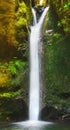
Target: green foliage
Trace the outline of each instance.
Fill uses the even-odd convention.
[[[64,32],[69,33],[70,33],[70,23],[69,25],[70,21],[70,17],[69,19],[70,15],[70,1],[62,1],[64,2],[60,1],[58,1],[54,0],[56,1],[52,0],[53,5],[50,6],[53,6],[54,4],[54,8],[56,12],[57,13],[60,20],[58,23],[59,28],[60,27],[63,26],[64,30]]]
[[[70,86],[69,78],[70,80],[70,74],[69,70],[70,62],[69,57],[70,59],[70,50],[69,52],[70,44],[70,40],[69,36],[66,36],[63,32],[62,27],[60,30],[59,27],[57,25],[58,21],[57,17],[54,17],[56,16],[54,15],[53,10],[49,12],[49,17],[47,25],[47,29],[52,30],[50,33],[45,34],[44,41],[45,42],[44,45],[44,64],[43,62],[44,66],[44,70],[46,87],[46,95],[45,100],[46,104],[51,106],[56,107],[60,109],[64,109],[70,106],[69,99],[70,98],[65,98],[65,96],[64,94],[67,93],[69,93],[70,91],[69,84]],[[52,16],[51,14],[52,12]],[[62,95],[63,95],[64,95],[63,97]]]
[[[22,29],[20,28],[26,26],[27,22],[26,24],[26,19],[25,19],[21,17],[20,18],[16,23],[17,28]]]
[[[8,71],[12,73],[12,74],[16,72],[17,71],[21,71],[22,67],[24,72],[26,64],[26,62],[22,61],[23,60],[14,59],[9,62],[1,63],[0,62],[1,68],[0,69],[3,70],[3,73],[5,69],[6,73]]]
[[[69,3],[64,3],[63,7],[63,11],[67,11],[70,7],[70,1],[67,2]]]
[[[10,62],[0,63],[0,67],[1,65],[0,70],[1,72],[0,77],[1,75],[0,80],[1,80],[0,83],[3,87],[4,86],[16,85],[20,84],[21,80],[21,75],[24,73],[25,74],[27,66],[27,63],[21,60],[15,59],[11,60]],[[9,81],[7,83],[6,81],[4,85],[4,80],[5,80]],[[4,76],[1,76],[2,75]]]
[[[31,9],[30,4],[31,4],[29,0],[24,2],[23,0],[5,0],[1,0],[0,3],[0,20],[1,18],[0,25],[1,26],[0,33],[0,120],[1,120],[3,116],[4,121],[5,120],[4,116],[6,117],[7,115],[12,113],[16,108],[13,107],[12,109],[11,104],[12,98],[15,105],[15,99],[19,97],[20,97],[22,92],[24,93],[26,88],[25,89],[27,80],[26,78],[27,70],[27,52],[28,36],[28,27],[30,23],[31,19]],[[7,101],[8,102],[9,100],[9,105],[8,105]],[[15,57],[17,58],[12,58]]]
[[[24,1],[20,1],[16,3],[16,18],[17,18],[15,23],[16,31],[16,38],[18,45],[17,49],[19,50],[17,51],[21,51],[25,49],[25,51],[27,47],[24,46],[27,46],[28,38],[28,27],[30,23],[31,19],[30,14],[30,6],[27,6],[27,2],[28,3],[26,0],[26,5]],[[25,55],[24,53],[23,55]]]
[[[24,62],[20,60],[14,60],[10,62],[8,68],[8,69],[11,73],[12,74],[16,74],[17,72],[21,72],[25,70],[26,66],[26,62]]]
[[[15,98],[19,96],[20,96],[20,92],[22,91],[19,90],[15,92],[10,92],[0,93],[0,99],[1,97],[4,98]]]
[[[10,104],[14,104],[16,107],[17,103],[16,102],[16,106],[15,103],[17,98],[21,97],[21,93],[24,93],[25,91],[25,86],[26,88],[25,81],[25,77],[27,69],[27,62],[23,61],[24,60],[20,60],[15,57],[16,58],[14,58],[9,61],[1,61],[0,64],[0,120],[3,121],[1,120],[6,120],[7,115],[8,116],[15,111],[19,110],[19,108],[15,107],[15,108]]]

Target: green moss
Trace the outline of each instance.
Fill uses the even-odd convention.
[[[63,32],[62,28],[60,28],[57,26],[58,20],[56,16],[55,18],[55,13],[54,15],[53,10],[50,10],[49,15],[48,14],[49,18],[47,24],[47,30],[51,30],[51,32],[49,33],[45,33],[44,42],[44,55],[43,59],[44,71],[46,87],[46,96],[45,101],[47,105],[51,105],[51,106],[59,108],[63,110],[65,107],[69,107],[70,105],[69,101],[69,97],[67,98],[65,97],[65,93],[67,94],[70,92],[69,85],[70,74],[69,70],[70,62],[69,57],[70,59],[70,53],[69,55],[70,51],[69,52],[70,44],[70,40],[69,36],[65,35]]]
[[[63,26],[65,34],[66,33],[70,33],[70,23],[69,25],[70,21],[70,18],[69,20],[70,14],[70,1],[63,1],[63,3],[59,2],[61,1],[56,1],[52,0],[52,2],[51,7],[52,5],[54,9],[58,16],[60,20],[60,24],[57,25],[59,26]],[[51,3],[51,2],[50,1],[50,3]]]
[[[0,69],[1,73],[0,71],[0,86],[2,87],[7,86],[5,87],[10,87],[10,85],[19,85],[21,80],[20,78],[21,78],[22,73],[25,73],[27,67],[26,62],[20,60],[14,59],[9,62],[4,63],[6,62],[2,63],[0,63],[0,67],[1,65]]]
[[[18,91],[12,92],[8,92],[0,93],[0,98],[15,98],[19,96],[20,96],[20,92],[21,92],[19,89]]]
[[[21,17],[20,18],[16,23],[16,26],[20,28],[27,25],[27,23],[26,19],[25,19]]]
[[[19,4],[19,8],[18,12],[21,13],[26,13],[27,9],[26,11],[26,6],[24,2],[20,3]]]
[[[13,107],[15,105],[15,101],[15,100],[20,97],[22,98],[22,94],[25,101],[25,96],[27,84],[27,63],[28,65],[27,57],[28,35],[28,27],[30,23],[31,19],[31,8],[29,2],[30,1],[24,1],[26,2],[19,0],[21,1],[15,0],[17,1],[12,2],[12,0],[9,1],[11,2],[5,1],[6,2],[1,2],[1,9],[2,7],[1,16],[2,22],[0,22],[1,28],[2,26],[0,33],[0,40],[1,44],[0,49],[0,120],[5,120],[8,115],[12,113],[17,109],[19,108]],[[3,9],[6,8],[6,13]],[[5,12],[4,16],[3,13],[3,12]],[[14,104],[14,105],[11,106],[11,104]],[[7,4],[2,4],[5,3]],[[10,47],[9,45],[10,42]],[[11,5],[12,3],[12,7]]]
[[[22,60],[20,60],[15,57],[15,58],[9,60],[11,61],[4,61],[0,62],[0,118],[1,122],[3,120],[5,121],[7,117],[11,115],[14,111],[19,111],[19,106],[18,108],[14,107],[16,108],[12,107],[15,105],[15,107],[18,103],[17,104],[17,99],[20,98],[20,97],[25,100],[25,96],[23,96],[23,98],[22,97],[22,93],[24,94],[26,90],[26,78],[25,80],[27,69],[27,62]]]
[[[22,51],[23,50],[23,46],[25,46],[25,43],[27,47],[28,39],[28,30],[29,32],[28,27],[30,23],[31,19],[30,15],[31,17],[30,12],[30,6],[27,6],[27,1],[25,5],[24,0],[22,3],[21,1],[17,4],[16,17],[17,18],[15,23],[16,31],[16,39],[18,43],[18,51]]]

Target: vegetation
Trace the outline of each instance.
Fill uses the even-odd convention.
[[[56,14],[54,13],[52,9],[50,9],[48,16],[49,18],[47,24],[47,29],[46,33],[44,37],[44,55],[43,60],[44,58],[44,62],[43,65],[44,63],[45,73],[44,71],[45,76],[46,90],[45,102],[46,102],[48,106],[52,106],[57,109],[62,110],[63,114],[68,109],[70,105],[69,100],[70,100],[69,96],[70,90],[69,84],[70,86],[69,78],[70,80],[69,65],[70,67],[69,55],[70,57],[69,52],[70,40],[69,36],[65,35],[64,31],[63,30],[63,29],[58,27],[58,18]],[[50,31],[50,32],[48,31],[49,29]]]
[[[60,18],[60,21],[58,21],[58,26],[63,26],[64,30],[66,33],[70,33],[70,24],[69,24],[70,23],[70,19],[69,18],[70,17],[70,1],[69,0],[65,0],[65,1],[64,0],[58,1],[58,0],[52,0],[52,3],[50,1],[51,5],[54,9],[58,15],[59,18]],[[55,8],[54,7],[55,7]]]
[[[13,45],[17,44],[15,42],[15,30],[14,26],[15,20],[15,2],[11,0],[8,1],[10,2],[5,1],[7,0],[2,1],[2,0],[0,2],[0,20],[1,18],[0,23],[0,28],[1,26],[0,33],[0,44],[3,45],[4,44],[4,40],[7,44]]]
[[[29,81],[28,80],[28,43],[28,36],[30,31],[29,27],[31,23],[32,17],[31,10],[31,6],[38,6],[39,8],[39,0],[0,0],[0,121],[4,120],[5,121],[11,119],[13,118],[11,117],[15,117],[14,120],[19,120],[19,114],[21,110],[21,113],[20,119],[21,121],[22,113],[24,118],[25,113],[25,109],[24,111],[25,106],[26,106],[24,102],[26,102],[27,105],[28,91],[29,90],[28,85]],[[44,100],[47,106],[52,106],[62,111],[62,114],[64,114],[70,106],[69,100],[70,90],[70,83],[69,78],[70,80],[70,74],[69,70],[70,66],[70,59],[69,61],[70,56],[69,52],[70,42],[70,37],[69,39],[70,31],[70,1],[68,0],[60,0],[62,1],[56,0],[43,0],[43,6],[50,5],[50,9],[49,11],[48,18],[45,20],[44,27],[47,31],[44,34],[44,43],[43,47],[44,51],[43,59],[44,75],[44,80],[46,88],[45,94],[45,98]],[[16,117],[14,116],[17,115]]]
[[[0,2],[0,28],[1,26],[0,33],[0,119],[1,121],[4,120],[12,114],[13,114],[14,111],[18,111],[21,110],[17,107],[14,108],[13,106],[14,105],[15,107],[16,102],[20,99],[19,103],[17,104],[20,106],[20,102],[23,102],[23,96],[21,95],[24,95],[24,102],[26,99],[25,95],[26,91],[27,87],[26,88],[27,84],[28,83],[24,83],[27,81],[27,75],[28,69],[27,65],[28,63],[27,58],[28,52],[27,54],[28,48],[28,32],[29,34],[28,25],[29,25],[31,20],[30,16],[31,12],[30,6],[28,6],[28,0],[25,4],[25,2],[21,0],[9,0],[9,2],[6,0],[2,1],[2,0]],[[21,106],[23,106],[23,103],[21,103]],[[11,107],[11,104],[13,104],[13,105]],[[18,112],[17,112],[17,116],[18,114]]]
[[[8,62],[1,62],[0,65],[0,117],[1,121],[2,119],[6,120],[7,116],[9,117],[9,114],[12,114],[14,110],[14,108],[12,105],[10,109],[10,106],[11,104],[15,105],[15,104],[18,98],[19,100],[19,98],[23,99],[22,93],[24,94],[26,90],[24,82],[27,79],[25,79],[26,77],[27,63],[21,60],[15,58],[13,59]],[[19,109],[15,108],[15,111]],[[25,96],[24,95],[24,100],[25,100]],[[19,101],[18,105],[20,103]],[[23,90],[22,88],[23,85]],[[9,105],[8,103],[9,101]],[[6,109],[5,107],[6,105]]]

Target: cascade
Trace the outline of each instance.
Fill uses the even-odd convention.
[[[33,25],[37,24],[36,12],[32,7],[33,19]]]
[[[46,7],[44,10],[44,11],[41,16],[38,22],[37,24],[37,22],[36,13],[34,9],[32,9],[33,16],[34,20],[33,18],[34,22],[33,20],[33,26],[31,26],[30,41],[30,90],[29,105],[29,120],[38,120],[39,116],[39,112],[40,108],[39,109],[40,103],[40,78],[39,71],[40,73],[39,60],[39,47],[41,34],[43,22],[46,15],[48,11],[49,7]]]
[[[42,5],[43,1],[44,0],[40,0],[40,5]]]

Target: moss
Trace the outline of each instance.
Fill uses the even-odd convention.
[[[30,23],[31,18],[30,15],[30,6],[27,6],[27,2],[28,3],[26,0],[26,5],[24,1],[20,1],[18,2],[17,0],[15,1],[10,0],[9,2],[5,0],[6,1],[3,1],[1,0],[0,7],[1,8],[0,11],[0,20],[1,18],[0,25],[1,26],[0,33],[0,58],[2,57],[3,59],[8,58],[8,54],[10,58],[11,57],[15,56],[15,51],[17,56],[18,56],[18,50],[19,51],[22,51],[23,48],[20,49],[20,50],[18,49],[21,44],[23,45],[25,42],[26,39],[26,44],[27,46],[28,38],[28,27]],[[20,34],[22,33],[23,35]],[[11,52],[10,50],[11,47]],[[20,53],[22,52],[19,52]]]
[[[45,101],[47,105],[52,105],[50,106],[56,107],[63,110],[66,106],[67,109],[70,105],[69,101],[69,97],[67,98],[66,98],[60,95],[62,95],[66,93],[70,93],[69,83],[70,75],[69,70],[70,62],[69,60],[70,56],[69,52],[70,44],[70,40],[69,36],[65,35],[64,31],[57,26],[58,20],[56,16],[55,18],[55,12],[54,14],[53,10],[50,10],[49,14],[48,15],[49,19],[48,20],[46,30],[47,28],[44,38],[44,55],[43,59],[44,71],[46,87],[46,92]]]
[[[27,109],[26,111],[26,105],[22,99],[17,99],[9,97],[5,97],[7,96],[3,97],[0,97],[0,121],[17,121],[22,119],[23,121],[24,119],[25,118],[26,118],[26,113]],[[23,113],[22,111],[23,109]],[[20,112],[21,110],[21,114]],[[25,117],[24,116],[25,114]]]
[[[25,26],[26,27],[27,26],[27,22],[26,19],[25,19],[21,17],[20,18],[16,23],[17,28],[21,29],[21,28]]]
[[[12,112],[17,110],[12,106],[11,108],[11,103],[15,105],[16,104],[15,101],[17,98],[22,98],[23,95],[24,99],[25,100],[26,100],[26,96],[25,96],[27,85],[27,67],[28,69],[27,63],[28,65],[27,57],[28,49],[27,51],[28,45],[28,27],[30,23],[31,19],[31,7],[29,0],[24,2],[23,0],[19,0],[14,1],[10,0],[1,0],[0,7],[0,20],[1,18],[0,24],[1,28],[0,33],[0,120],[3,119],[4,121],[9,114],[14,113]],[[21,105],[22,107],[22,104]]]
[[[19,85],[21,81],[21,78],[20,80],[22,73],[25,73],[26,69],[24,68],[27,68],[26,65],[27,67],[26,62],[19,60],[15,59],[8,62],[5,62],[0,64],[1,68],[0,66],[0,88],[3,87],[11,87],[11,85]]]
[[[15,98],[19,96],[20,96],[20,92],[21,92],[19,89],[18,91],[12,92],[8,92],[0,93],[0,98]]]
[[[9,84],[10,74],[8,73],[5,74],[1,72],[0,75],[0,86],[3,87],[8,85]],[[3,71],[4,71],[4,70],[3,69]]]
[[[16,11],[16,17],[17,17],[15,25],[16,27],[16,39],[18,43],[18,51],[22,51],[23,49],[24,44],[28,45],[27,44],[28,40],[28,32],[29,34],[28,30],[29,32],[28,27],[29,25],[31,20],[30,13],[30,6],[26,6],[29,5],[27,3],[29,2],[26,2],[26,5],[24,1],[23,1],[18,3],[18,7]]]
[[[63,1],[63,3],[60,3],[62,2],[52,0],[51,8],[52,7],[53,7],[58,16],[60,20],[57,22],[59,23],[58,26],[61,25],[59,26],[63,26],[65,34],[66,33],[70,33],[70,23],[69,25],[70,21],[70,18],[69,20],[70,14],[70,8],[69,10],[70,6],[70,1]],[[50,1],[50,3],[51,3],[51,2]]]
[[[20,98],[23,99],[22,97],[24,97],[24,101],[26,97],[25,98],[26,88],[26,84],[25,84],[27,69],[27,65],[26,61],[23,61],[16,58],[12,59],[9,60],[11,61],[4,61],[0,62],[0,120],[3,121],[1,120],[6,120],[6,117],[10,116],[14,111],[14,110],[16,111],[18,110],[19,112],[19,108],[15,108],[12,106],[10,105],[13,104],[15,105],[16,100]],[[25,96],[22,96],[22,92],[23,94]]]

